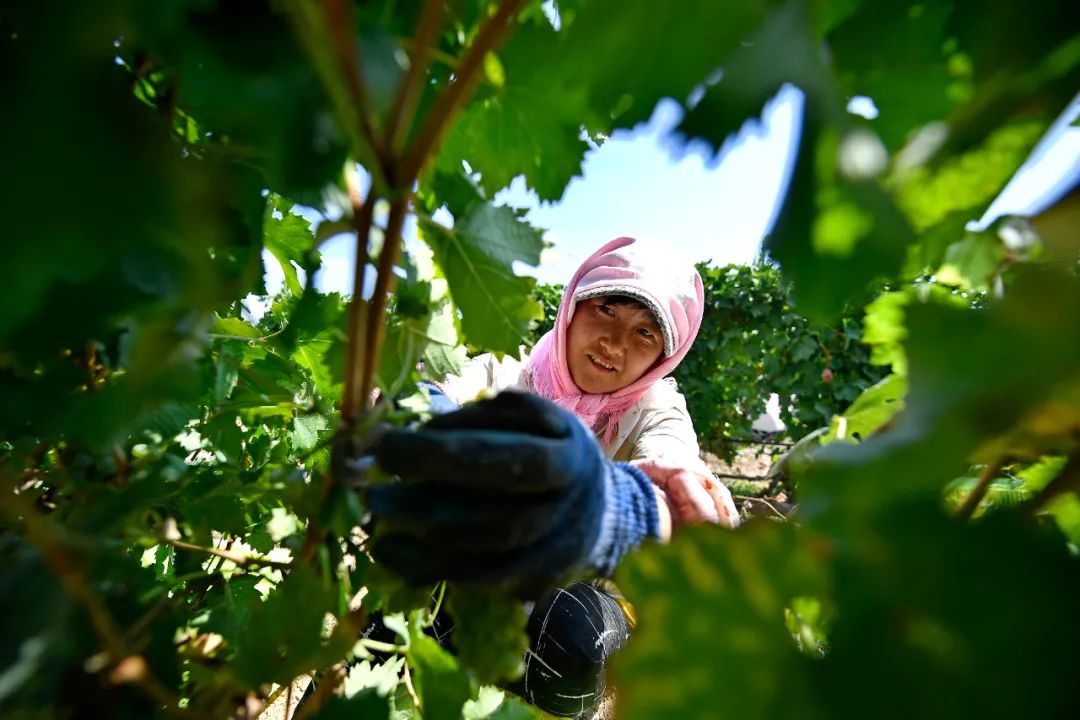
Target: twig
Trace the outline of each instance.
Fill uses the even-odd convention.
[[[769,475],[763,476],[747,476],[736,474],[724,473],[713,471],[712,474],[720,478],[732,479],[750,481],[765,481],[770,479]]]
[[[117,663],[135,656],[124,640],[124,633],[110,613],[104,601],[89,583],[82,570],[82,564],[70,556],[55,536],[50,523],[41,517],[33,506],[14,490],[14,485],[4,473],[0,485],[6,497],[0,505],[0,509],[14,521],[22,517],[26,538],[41,550],[43,560],[70,596],[80,603],[88,614],[92,628],[109,656],[110,663]],[[165,710],[168,715],[182,716],[179,707],[179,699],[155,676],[147,664],[144,672],[135,674],[132,681]],[[139,661],[145,664],[145,658],[138,657]]]
[[[436,40],[443,21],[444,5],[443,0],[425,0],[414,38],[414,42],[410,48],[410,65],[395,97],[390,115],[387,146],[391,156],[395,157],[401,152],[415,116],[415,112],[422,94],[430,57],[430,47]]]
[[[999,474],[1003,466],[1003,461],[999,460],[985,465],[976,484],[956,512],[956,518],[965,520],[970,518],[985,495],[991,483]]]
[[[438,96],[432,109],[428,114],[414,143],[403,161],[400,174],[395,178],[399,186],[410,187],[431,155],[437,150],[442,138],[451,125],[478,81],[485,56],[501,44],[524,4],[524,0],[503,0],[494,15],[490,16],[480,29],[468,49],[450,85]]]
[[[356,263],[353,282],[353,293],[350,303],[344,391],[342,403],[342,420],[347,425],[351,425],[356,419],[359,409],[366,405],[366,397],[362,392],[364,368],[360,356],[360,343],[368,334],[369,317],[376,317],[369,314],[369,303],[363,298],[364,286],[364,276],[368,259],[367,244],[373,217],[374,208],[377,198],[374,193],[369,193],[368,199],[357,208],[358,199],[354,197],[354,218],[356,234]]]
[[[410,696],[414,703],[416,709],[421,713],[421,718],[423,713],[422,705],[412,683],[408,662],[403,667],[403,678],[405,686]]]
[[[176,540],[158,539],[160,543],[165,544],[180,550],[202,553],[218,557],[232,562],[241,567],[256,566],[261,566],[284,570],[292,569],[292,563],[274,560],[263,556],[243,554],[232,550],[213,547],[205,547]]]
[[[408,651],[408,646],[403,645],[399,645],[362,638],[356,642],[366,649],[376,652],[398,654],[402,654]]]
[[[264,343],[273,338],[283,333],[287,326],[286,325],[273,332],[263,336],[249,337],[225,334],[209,333],[206,335],[213,340],[217,340],[240,341],[256,343]]]
[[[442,50],[435,46],[431,46],[425,51],[430,55],[431,59],[439,62],[455,71],[460,63],[460,59],[447,52]],[[396,37],[395,39],[400,46],[410,53],[414,51],[416,44],[412,37]]]
[[[401,234],[409,201],[409,194],[396,197],[391,204],[387,224],[387,229],[379,259],[379,263],[374,291],[369,306],[370,313],[364,350],[364,359],[359,398],[365,405],[373,387],[375,372],[379,357],[385,323],[380,321],[387,305],[387,297],[394,275],[393,270],[401,243]]]
[[[767,507],[781,519],[787,521],[788,517],[781,512],[770,502],[764,498],[752,496],[738,495],[732,495],[733,500],[755,502],[761,503]]]
[[[435,605],[431,611],[428,619],[425,623],[425,627],[432,627],[439,612],[445,596],[447,583],[444,581],[439,583],[438,593]]]
[[[206,569],[205,577],[208,581],[204,587],[196,600],[192,610],[197,610],[201,605],[213,583],[213,575],[217,573],[224,560],[219,556],[215,555],[211,560],[209,565]],[[227,534],[221,537],[223,546],[227,547],[231,542]],[[216,548],[217,541],[212,539]]]

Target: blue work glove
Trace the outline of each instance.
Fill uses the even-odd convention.
[[[416,585],[442,580],[508,588],[532,596],[575,573],[609,574],[624,554],[646,537],[658,537],[659,524],[655,493],[648,477],[637,468],[607,460],[589,429],[575,415],[537,396],[508,392],[432,419],[419,430],[390,430],[372,448],[378,465],[402,481],[372,486],[367,491],[367,503],[376,521],[371,550],[376,559]]]

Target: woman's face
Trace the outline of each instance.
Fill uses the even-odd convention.
[[[629,304],[605,304],[606,298],[592,298],[578,303],[567,332],[567,364],[573,380],[581,391],[591,394],[611,393],[629,385],[638,379],[656,363],[663,351],[663,338],[660,327],[652,313],[646,307]]]

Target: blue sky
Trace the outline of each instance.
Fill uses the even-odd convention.
[[[516,270],[550,283],[565,282],[583,259],[607,240],[624,234],[658,242],[689,261],[710,260],[716,264],[752,262],[775,217],[778,199],[792,158],[801,100],[798,91],[783,91],[766,109],[761,120],[753,120],[714,158],[702,144],[683,145],[669,133],[679,120],[679,108],[673,101],[660,101],[649,122],[628,131],[619,131],[586,156],[581,176],[572,180],[560,202],[541,205],[520,178],[496,197],[498,202],[528,209],[528,220],[545,231],[545,238],[551,244],[537,270],[523,265]],[[1080,175],[1080,127],[1071,126],[1080,112],[1080,94],[1076,97],[977,226],[982,228],[1001,214],[1029,214],[1039,211],[1056,190],[1069,185]],[[350,293],[354,252],[352,237],[338,236],[323,246],[324,267],[315,280],[321,290]],[[267,258],[267,285],[271,293],[281,286],[281,272],[273,258]],[[852,103],[852,111],[874,113],[872,103],[864,99]],[[406,225],[406,240],[415,236],[415,225]]]

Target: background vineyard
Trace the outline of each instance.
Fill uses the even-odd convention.
[[[793,433],[825,427],[785,458],[783,471],[800,499],[798,522],[751,522],[737,533],[694,527],[627,557],[616,578],[640,619],[633,642],[611,668],[620,717],[1075,717],[1080,625],[1073,621],[1080,540],[1080,293],[1075,189],[1031,220],[1002,219],[984,231],[969,230],[1080,87],[1080,35],[1071,1],[1024,3],[806,1],[462,0],[234,0],[106,0],[88,5],[11,1],[0,10],[2,260],[0,274],[0,708],[3,717],[252,717],[303,674],[318,678],[303,717],[526,718],[533,712],[491,685],[519,666],[524,612],[518,600],[470,588],[408,588],[365,556],[363,479],[351,464],[374,421],[403,423],[423,416],[415,381],[454,371],[469,350],[515,353],[542,315],[533,280],[513,273],[514,262],[538,263],[544,236],[492,197],[518,175],[545,201],[560,198],[593,139],[647,119],[660,98],[674,98],[686,112],[675,133],[716,151],[787,82],[801,88],[806,104],[791,181],[766,248],[772,265],[707,269],[712,318],[680,378],[706,440],[745,430],[746,410],[770,392],[794,393]],[[315,290],[322,241],[347,231],[372,270],[348,298]],[[256,321],[243,301],[264,294],[263,250],[282,266],[286,286]],[[459,657],[441,648],[424,630],[449,606],[459,624]],[[392,641],[361,638],[373,610],[383,610]],[[870,96],[880,112],[872,121],[846,112],[849,97]],[[420,238],[404,246],[401,229],[413,218]],[[295,213],[297,202],[318,212],[314,224]]]

